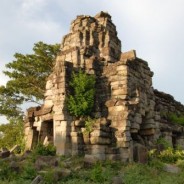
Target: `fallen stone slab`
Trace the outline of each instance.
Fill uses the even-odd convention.
[[[71,175],[71,170],[65,168],[59,169],[58,168],[54,170],[54,177],[55,181],[58,181],[62,179],[63,178],[65,178]]]
[[[39,175],[35,177],[35,179],[30,183],[33,184],[40,184],[43,180],[42,176]]]
[[[59,161],[57,157],[53,156],[39,156],[36,160],[35,165],[35,167],[37,170],[41,170],[46,167],[57,167],[59,165]]]
[[[112,178],[112,184],[124,184],[122,177],[118,176],[116,176]]]
[[[10,153],[14,153],[12,152],[17,151],[19,152],[20,150],[20,146],[18,145],[14,145],[16,146],[12,146],[14,147],[10,149]]]
[[[165,164],[163,169],[165,169],[163,170],[170,173],[174,173],[177,174],[177,173],[181,172],[180,168],[175,165],[169,164]]]

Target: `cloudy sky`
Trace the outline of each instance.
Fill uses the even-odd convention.
[[[117,27],[118,35],[122,43],[122,52],[134,49],[137,51],[137,56],[147,61],[152,71],[154,71],[153,84],[154,88],[172,94],[176,99],[184,104],[184,77],[182,76],[184,67],[184,0],[108,0],[12,0],[1,0],[0,3],[0,85],[4,85],[8,79],[1,73],[5,68],[5,64],[13,60],[13,55],[17,52],[25,54],[30,53],[34,43],[41,41],[48,43],[60,43],[62,39],[63,35],[67,34],[71,22],[78,15],[84,14],[93,16],[102,10],[110,13],[113,21]]]

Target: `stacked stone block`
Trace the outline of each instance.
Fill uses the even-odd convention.
[[[44,143],[48,142],[49,130],[53,125],[53,142],[57,149],[57,153],[61,155],[85,155],[86,160],[90,159],[105,160],[105,159],[127,161],[137,160],[142,162],[146,160],[146,151],[154,147],[158,138],[163,137],[173,144],[173,140],[177,144],[183,147],[184,133],[184,128],[178,125],[165,121],[162,116],[162,112],[173,112],[179,114],[184,114],[184,106],[177,102],[169,95],[154,90],[152,86],[152,79],[153,73],[150,69],[147,62],[137,57],[134,50],[127,52],[121,53],[121,43],[117,36],[116,28],[111,19],[111,16],[107,13],[101,12],[94,17],[81,15],[76,18],[71,24],[70,33],[64,36],[56,62],[53,71],[47,80],[45,93],[45,97],[43,106],[29,109],[25,123],[25,136],[27,143],[27,148],[30,149],[40,140]],[[66,103],[66,99],[70,89],[69,84],[72,72],[76,72],[81,69],[90,75],[94,75],[96,80],[94,106],[92,113],[90,115],[94,120],[94,124],[91,131],[86,133],[85,120],[81,118],[72,117],[67,110]],[[141,157],[145,154],[145,158]]]

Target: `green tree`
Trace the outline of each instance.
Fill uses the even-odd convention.
[[[78,73],[74,73],[73,71],[71,82],[70,81],[69,85],[71,88],[71,93],[72,94],[68,95],[67,104],[68,109],[71,115],[75,116],[77,117],[90,115],[91,112],[94,105],[95,86],[95,78],[93,75],[89,75],[85,73],[80,70]]]
[[[8,148],[12,148],[16,144],[20,146],[21,150],[25,149],[24,148],[24,129],[23,122],[22,118],[14,118],[9,121],[9,123],[0,125],[0,130],[1,134],[0,141],[0,148],[4,147]]]
[[[34,45],[32,54],[28,54],[24,55],[19,53],[14,54],[15,60],[6,65],[7,70],[3,73],[10,78],[10,79],[5,86],[0,86],[0,115],[5,115],[9,121],[9,123],[0,125],[0,148],[5,147],[10,148],[16,144],[20,145],[23,150],[24,141],[23,134],[24,136],[23,115],[23,110],[21,109],[21,105],[26,102],[33,102],[37,103],[39,100],[43,100],[44,96],[45,86],[46,82],[46,78],[48,77],[52,70],[55,59],[59,50],[59,45],[57,44],[52,45],[46,44],[42,42],[39,42]]]
[[[6,85],[0,87],[0,114],[8,117],[9,118],[20,116],[22,115],[22,111],[20,105],[26,102],[33,102],[37,103],[44,98],[44,93],[45,89],[46,79],[52,71],[54,61],[59,51],[59,44],[50,45],[42,42],[39,42],[34,45],[33,50],[33,54],[28,54],[24,55],[19,53],[14,54],[15,60],[6,65],[7,70],[3,73],[10,78]]]

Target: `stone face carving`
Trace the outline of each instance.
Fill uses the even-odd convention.
[[[103,160],[108,159],[125,161],[131,161],[136,157],[136,159],[146,160],[146,154],[142,154],[143,150],[147,150],[154,147],[156,140],[160,137],[164,137],[174,146],[178,144],[183,147],[184,133],[184,127],[167,122],[162,116],[163,112],[171,112],[179,114],[184,114],[184,106],[178,102],[176,102],[172,96],[160,92],[153,89],[152,84],[152,79],[153,73],[150,69],[147,62],[137,57],[134,50],[122,53],[121,50],[121,43],[117,36],[116,26],[112,23],[110,14],[101,12],[94,17],[88,16],[78,16],[71,24],[70,33],[64,36],[61,45],[61,50],[57,57],[53,71],[48,78],[45,93],[45,98],[43,106],[28,109],[25,125],[25,133],[26,145],[29,150],[33,147],[40,141],[46,144],[52,143],[56,146],[58,154],[65,155],[85,155],[86,160],[92,160],[96,159]],[[96,79],[96,91],[94,108],[92,115],[95,119],[95,123],[91,132],[85,133],[85,124],[83,119],[77,119],[69,114],[66,107],[66,98],[69,88],[68,84],[71,76],[72,71],[77,71],[80,67],[88,74],[95,75]],[[139,155],[135,156],[135,149]],[[137,145],[142,148],[137,150]]]

